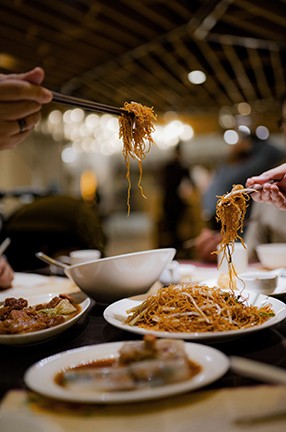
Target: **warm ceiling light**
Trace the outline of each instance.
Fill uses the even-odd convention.
[[[201,84],[205,82],[206,80],[206,75],[203,71],[197,70],[193,70],[195,71],[191,71],[188,75],[188,80],[193,84]]]

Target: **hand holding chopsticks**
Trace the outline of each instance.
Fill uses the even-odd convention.
[[[258,192],[252,195],[253,200],[259,202],[263,202],[271,204],[277,207],[282,210],[286,210],[286,163],[284,163],[274,168],[264,172],[260,175],[248,178],[246,182],[246,186],[254,189],[260,188]]]
[[[257,184],[252,187],[248,187],[239,189],[234,189],[230,192],[225,195],[224,198],[228,198],[235,195],[240,194],[251,194],[255,192],[257,192],[263,189],[263,185],[259,184],[258,186]],[[277,183],[282,179],[273,179],[268,182],[269,184],[273,184]]]

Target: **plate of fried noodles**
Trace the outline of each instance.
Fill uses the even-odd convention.
[[[182,283],[158,289],[157,292],[142,299],[134,297],[120,300],[108,306],[104,312],[104,317],[108,323],[123,330],[139,334],[152,334],[158,337],[178,338],[189,340],[209,340],[226,339],[244,336],[252,332],[272,327],[286,318],[286,305],[278,299],[251,292],[240,292],[226,291],[216,287],[191,283]]]

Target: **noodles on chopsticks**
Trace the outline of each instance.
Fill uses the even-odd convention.
[[[235,283],[234,278],[238,276],[233,264],[232,257],[236,241],[240,241],[243,246],[246,247],[243,239],[241,235],[243,233],[245,214],[246,216],[246,210],[248,205],[249,195],[243,192],[239,193],[239,189],[244,190],[243,185],[234,185],[231,192],[236,191],[236,194],[227,194],[218,197],[219,199],[216,206],[216,220],[221,223],[221,241],[217,250],[216,253],[221,254],[221,259],[218,266],[220,266],[223,260],[226,259],[228,266],[229,287],[233,290],[235,287]]]
[[[122,138],[123,144],[123,154],[125,161],[127,171],[126,172],[126,176],[128,183],[128,193],[127,198],[128,216],[130,213],[130,199],[131,189],[130,168],[131,158],[137,161],[139,169],[139,175],[138,186],[143,197],[146,198],[143,191],[142,184],[141,186],[143,171],[142,163],[150,149],[151,146],[154,142],[151,134],[155,129],[153,123],[157,118],[152,108],[133,102],[131,103],[125,102],[123,107],[127,114],[122,114],[119,118],[119,138]]]
[[[246,300],[230,291],[226,292],[217,288],[211,288],[204,286],[187,283],[186,284],[172,285],[166,288],[161,288],[155,295],[151,295],[139,305],[126,312],[128,316],[125,322],[131,326],[135,326],[151,330],[169,332],[182,332],[186,333],[193,332],[218,332],[243,329],[259,325],[266,321],[275,314],[269,305],[259,307],[252,305],[248,305]]]

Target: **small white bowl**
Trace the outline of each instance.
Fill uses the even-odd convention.
[[[75,250],[69,253],[70,261],[71,265],[73,265],[85,262],[96,260],[100,258],[102,253],[98,250],[94,249],[90,249],[86,250]]]
[[[164,269],[168,266],[174,257],[177,249],[171,248],[162,248],[114,256],[100,259],[67,267],[64,271],[69,278],[84,292],[98,303],[106,305],[123,298],[145,293],[159,278]]]
[[[270,294],[274,291],[277,286],[278,280],[278,276],[273,274],[269,272],[259,271],[255,271],[251,272],[248,272],[240,274],[239,277],[245,284],[245,288],[258,293],[266,294]]]
[[[271,243],[267,244],[261,244],[256,247],[256,251],[260,262],[265,268],[274,269],[282,267],[286,267],[286,243]]]

